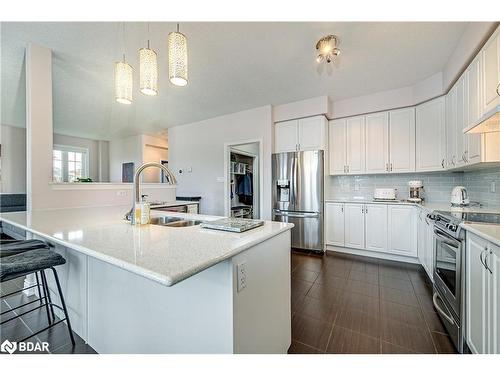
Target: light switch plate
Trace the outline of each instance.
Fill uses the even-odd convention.
[[[244,289],[246,288],[247,283],[246,262],[243,262],[237,265],[237,292],[239,292]]]
[[[225,180],[225,178],[223,177],[217,177],[216,181],[220,183],[223,183]]]

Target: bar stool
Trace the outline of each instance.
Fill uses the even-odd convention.
[[[72,344],[75,345],[75,342],[66,306],[57,273],[54,267],[65,264],[65,259],[59,254],[49,249],[49,247],[45,242],[36,240],[29,240],[25,241],[13,241],[7,244],[1,243],[0,252],[0,282],[8,281],[20,277],[35,274],[37,280],[37,284],[28,288],[24,288],[0,297],[2,299],[16,294],[33,287],[38,287],[39,298],[29,302],[2,312],[1,315],[11,312],[31,304],[40,300],[40,306],[28,310],[21,313],[17,313],[14,317],[0,321],[0,325],[21,317],[38,309],[45,307],[47,312],[48,326],[19,341],[25,341],[42,332],[64,321],[67,322],[68,330]],[[45,273],[46,269],[51,269],[53,273],[62,306],[52,303]],[[53,307],[59,308],[64,314],[64,318],[56,322]],[[41,284],[38,277],[38,273],[40,274]],[[43,298],[41,291],[40,286],[43,290]]]

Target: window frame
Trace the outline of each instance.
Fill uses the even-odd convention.
[[[61,151],[62,155],[62,181],[59,183],[70,183],[73,181],[69,181],[68,166],[68,152],[82,153],[82,177],[90,177],[89,164],[89,149],[84,147],[70,146],[58,144],[53,144],[53,151]],[[54,163],[52,169],[52,178],[54,182]]]

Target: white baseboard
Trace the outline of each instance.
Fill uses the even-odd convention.
[[[331,251],[362,256],[380,259],[397,261],[416,264],[420,264],[418,258],[414,257],[410,257],[392,254],[377,252],[364,249],[357,249],[341,247],[329,245],[326,245],[326,250]]]

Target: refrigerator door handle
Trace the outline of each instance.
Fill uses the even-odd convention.
[[[299,218],[318,218],[320,217],[320,213],[316,212],[289,212],[277,210],[274,210],[273,214],[276,216],[290,217]]]

